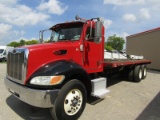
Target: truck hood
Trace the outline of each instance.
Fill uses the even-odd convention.
[[[41,50],[47,49],[51,49],[55,48],[53,49],[59,48],[68,47],[66,46],[71,47],[72,46],[71,42],[54,42],[52,43],[45,43],[41,44],[27,45],[23,46],[23,48],[26,48],[30,50],[28,51],[37,50]]]
[[[32,45],[27,46],[23,46],[23,48],[27,48],[29,51],[28,59],[28,63],[27,78],[28,78],[38,69],[44,65],[49,63],[52,62],[60,60],[69,60],[73,59],[74,51],[74,47],[72,42],[56,42],[52,43],[48,43]],[[65,51],[65,53],[63,54],[56,54],[57,51]]]

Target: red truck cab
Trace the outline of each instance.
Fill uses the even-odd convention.
[[[29,51],[33,51],[29,53],[30,60],[29,58],[28,64],[29,68],[28,66],[27,78],[26,80],[38,69],[43,65],[46,64],[61,60],[67,61],[71,61],[76,63],[85,69],[86,72],[89,73],[102,72],[103,70],[103,63],[104,57],[103,59],[104,43],[104,28],[103,26],[102,33],[101,42],[97,43],[94,41],[93,36],[89,36],[91,27],[90,23],[91,24],[92,23],[92,35],[94,34],[95,24],[94,20],[91,23],[90,19],[89,21],[80,21],[70,22],[58,24],[50,28],[50,30],[52,30],[51,42],[49,43],[44,44],[44,43],[36,45],[29,46],[25,46]]]
[[[44,31],[40,31],[40,39],[41,43],[36,45],[24,46],[16,48],[8,53],[7,67],[7,71],[5,79],[5,84],[8,90],[15,96],[19,99],[31,105],[44,108],[51,108],[50,110],[52,114],[55,119],[66,120],[74,120],[79,118],[82,113],[84,109],[86,104],[87,96],[94,95],[98,96],[107,93],[106,89],[106,78],[99,78],[93,77],[100,73],[104,72],[104,68],[110,71],[117,69],[118,71],[121,67],[128,66],[125,68],[130,70],[128,74],[132,77],[137,78],[133,75],[135,68],[138,75],[142,74],[143,75],[145,66],[139,67],[141,65],[151,63],[147,60],[123,61],[106,61],[104,58],[104,29],[103,22],[100,18],[95,18],[88,20],[83,19],[76,16],[77,21],[62,23],[57,24],[48,29],[52,31],[49,43],[43,43],[43,33]],[[137,67],[132,67],[136,65],[140,65]],[[141,79],[141,75],[138,79]],[[98,85],[94,85],[98,83]]]

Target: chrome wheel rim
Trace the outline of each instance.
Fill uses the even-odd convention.
[[[67,95],[64,101],[64,110],[66,114],[71,116],[76,114],[80,109],[82,105],[83,99],[83,97],[81,91],[77,89],[74,89],[70,91]]]
[[[144,77],[145,77],[147,73],[146,69],[145,67],[143,73]]]
[[[142,79],[142,69],[140,69],[139,72],[139,79]]]

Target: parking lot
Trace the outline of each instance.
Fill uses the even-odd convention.
[[[149,70],[148,73],[147,78],[139,83],[130,82],[125,78],[116,78],[108,80],[108,89],[111,91],[105,97],[105,99],[97,99],[93,98],[89,100],[83,113],[79,120],[160,120],[160,72]],[[0,90],[1,88],[0,97],[0,120],[52,120],[52,118],[50,114],[48,109],[37,108],[22,102],[10,94],[5,88],[4,82],[4,78],[6,71],[6,64],[4,63],[0,63]]]

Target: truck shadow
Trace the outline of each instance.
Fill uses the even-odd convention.
[[[10,95],[6,100],[7,105],[17,114],[22,118],[25,120],[54,120],[51,115],[49,111],[49,109],[34,107],[35,106],[31,106],[21,101],[12,95]]]
[[[29,105],[21,101],[12,95],[10,95],[6,100],[7,105],[18,115],[25,120],[54,120],[51,115],[49,111],[49,109],[40,108],[32,106]],[[160,113],[159,115],[160,108],[160,91],[157,95],[151,102],[142,112],[137,118],[136,120],[160,120]],[[119,83],[123,81],[129,82],[133,82],[126,79],[128,78],[125,76],[120,76],[116,77],[108,78],[107,81],[106,88],[114,85]],[[87,102],[89,104],[94,105],[104,100],[105,99],[103,99],[96,97],[90,97]],[[160,72],[158,71],[148,70],[149,73],[153,73],[160,74]]]
[[[136,119],[137,120],[160,120],[160,91],[155,97],[149,104],[142,112]]]
[[[129,82],[133,82],[126,79],[128,78],[125,76],[115,76],[107,79],[106,88],[110,88],[109,87],[119,83],[123,81]],[[104,100],[105,99],[101,98],[92,96],[88,99],[87,103],[93,105],[94,105]],[[101,77],[105,77],[107,76],[103,76]]]
[[[148,71],[147,72],[155,74],[160,74],[160,70],[158,70],[148,69]]]
[[[21,101],[12,95],[10,95],[6,100],[7,105],[17,114],[22,118],[25,120],[54,120],[51,115],[49,111],[49,109],[35,107],[27,104]],[[128,80],[127,79],[127,78],[123,76],[119,77],[115,77],[107,79],[107,81],[106,88],[119,83],[120,82],[124,81],[129,82],[133,82]],[[88,104],[94,105],[104,100],[105,99],[101,98],[91,96],[87,101]],[[137,120],[139,120],[138,118]]]
[[[119,83],[123,81],[128,82],[135,83],[133,84],[137,84],[139,83],[129,80],[128,81],[128,77],[127,74],[123,74],[121,75],[116,75],[111,77],[103,76],[100,77],[106,77],[107,79],[106,88],[108,88]],[[96,97],[91,96],[87,102],[88,102],[88,104],[94,105],[102,101],[103,99],[104,101],[104,99]],[[154,70],[148,69],[147,72],[149,73],[160,74],[160,71],[156,70]],[[160,98],[160,94],[159,92],[159,96]],[[139,120],[138,118],[137,120]]]

